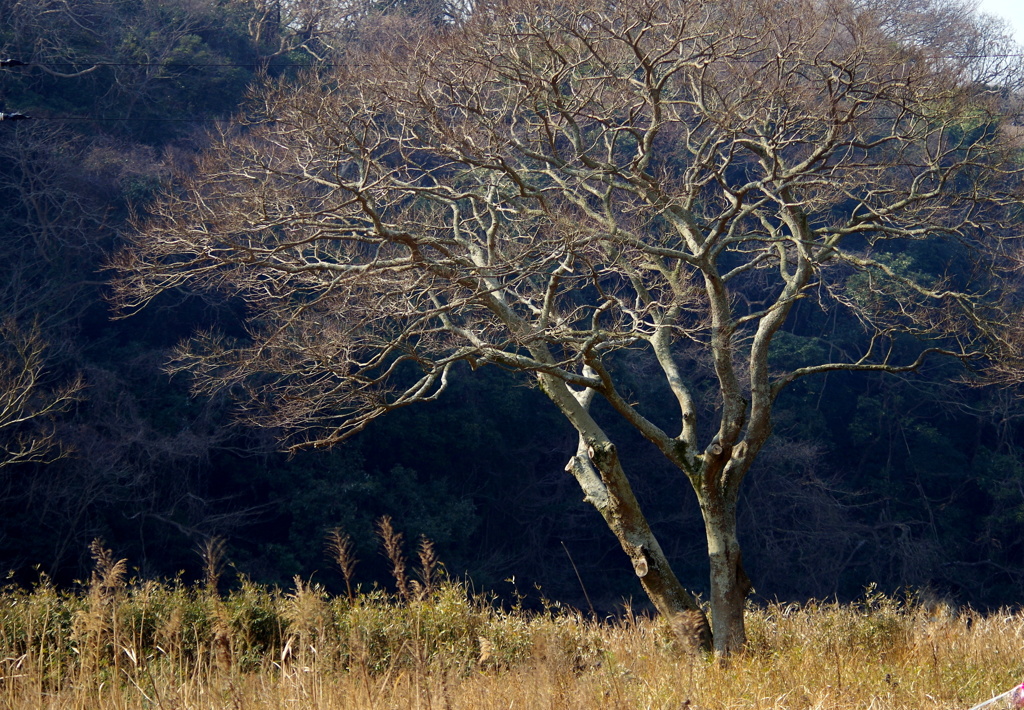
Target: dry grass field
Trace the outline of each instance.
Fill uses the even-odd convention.
[[[78,593],[61,592],[45,581],[32,589],[7,588],[0,596],[0,705],[5,708],[156,709],[453,709],[478,710],[527,708],[592,710],[596,708],[695,710],[803,708],[877,710],[967,709],[1019,683],[1024,673],[1024,614],[1014,610],[984,615],[868,594],[857,604],[770,605],[750,608],[748,651],[725,662],[678,653],[662,622],[632,615],[600,622],[557,607],[541,613],[501,609],[452,582],[417,584],[405,578],[406,592],[392,597],[380,591],[331,599],[317,587],[297,580],[292,590],[270,590],[247,582],[224,596],[211,587],[126,580],[125,565],[97,546],[97,571]]]

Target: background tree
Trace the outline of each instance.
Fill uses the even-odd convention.
[[[985,333],[1008,318],[997,306],[999,240],[1016,234],[1017,146],[1003,129],[1007,108],[984,60],[930,56],[927,45],[902,43],[888,33],[875,8],[807,3],[595,3],[481,6],[463,27],[354,58],[329,75],[267,86],[250,126],[226,132],[180,188],[163,196],[119,260],[118,302],[132,311],[169,288],[188,285],[240,296],[249,311],[248,335],[234,340],[209,333],[179,353],[177,367],[195,372],[201,391],[237,387],[248,396],[247,419],[292,433],[294,447],[336,444],[385,412],[438,398],[456,372],[488,363],[528,373],[579,433],[579,445],[566,467],[619,540],[651,600],[698,641],[707,633],[702,614],[678,581],[638,504],[604,420],[616,414],[642,435],[688,480],[701,506],[710,563],[710,599],[715,651],[727,654],[744,644],[743,602],[751,587],[743,567],[736,525],[740,484],[772,432],[772,410],[783,391],[806,376],[841,371],[910,372],[935,354],[965,360],[985,354]],[[787,324],[798,304],[812,304],[858,337],[839,350],[822,331],[796,358],[772,359],[788,343]],[[622,367],[647,357],[676,405],[674,417],[655,422],[621,378]],[[912,248],[922,242],[944,244],[944,268],[920,269]],[[714,411],[701,420],[698,397]]]
[[[83,386],[80,379],[61,385],[52,383],[46,371],[46,346],[37,329],[21,330],[11,320],[0,325],[0,468],[14,464],[50,461],[62,455],[64,450],[55,432],[54,416],[68,409],[79,396]]]

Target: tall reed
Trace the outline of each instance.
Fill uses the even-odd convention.
[[[616,619],[597,620],[554,605],[541,613],[504,608],[439,575],[432,551],[421,548],[418,592],[407,570],[408,596],[379,589],[333,597],[317,584],[297,578],[290,589],[266,588],[245,579],[223,594],[209,575],[200,585],[127,579],[124,563],[98,542],[92,547],[96,571],[78,591],[60,591],[44,577],[31,590],[10,586],[0,593],[0,704],[5,708],[175,709],[194,708],[441,708],[485,710],[501,708],[719,710],[968,708],[1011,687],[1024,677],[1024,613],[1010,609],[984,614],[869,593],[857,603],[768,604],[749,608],[749,650],[724,662],[677,653],[671,632],[658,621],[627,611]]]

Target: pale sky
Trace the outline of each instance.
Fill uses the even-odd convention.
[[[1024,44],[1024,0],[981,0],[979,6],[979,10],[985,13],[1002,17],[1009,21],[1014,28],[1017,41]]]

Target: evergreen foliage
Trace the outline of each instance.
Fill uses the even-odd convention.
[[[621,576],[622,554],[561,468],[576,436],[546,406],[541,395],[497,371],[457,380],[449,397],[378,422],[344,450],[282,455],[269,435],[232,426],[230,402],[190,397],[186,380],[163,372],[170,349],[200,324],[243,336],[238,302],[175,292],[130,320],[110,322],[102,263],[118,247],[129,215],[145,213],[152,196],[178,172],[188,173],[219,121],[247,111],[246,94],[262,73],[277,76],[320,61],[344,61],[346,41],[372,44],[380,12],[411,17],[425,13],[440,31],[465,11],[442,3],[393,3],[321,22],[317,45],[282,23],[257,33],[262,4],[252,1],[2,2],[0,6],[0,55],[30,63],[0,69],[0,111],[21,111],[39,119],[0,125],[0,317],[48,341],[46,377],[55,384],[84,380],[83,401],[49,421],[72,455],[50,463],[28,462],[0,468],[0,564],[21,581],[35,580],[37,564],[61,585],[88,576],[88,541],[102,536],[145,577],[201,576],[197,546],[212,535],[224,536],[236,578],[285,586],[297,574],[340,594],[345,584],[323,553],[323,540],[336,527],[354,535],[358,584],[380,577],[387,563],[373,550],[373,520],[390,514],[410,540],[422,533],[435,541],[450,571],[507,594],[539,584],[548,596],[583,606],[583,592],[560,544],[565,543],[599,611],[641,594],[635,579]],[[757,591],[770,599],[855,598],[869,581],[885,589],[932,586],[965,602],[990,607],[1019,602],[1024,576],[1024,407],[1006,390],[948,383],[969,374],[945,362],[904,378],[887,380],[869,373],[838,373],[796,384],[780,399],[775,440],[752,472],[740,510],[747,565]],[[686,547],[700,516],[651,446],[625,430],[614,433],[648,474],[636,491],[687,587],[703,589],[707,575],[701,551]],[[789,368],[853,346],[854,324],[802,303],[772,351],[773,363]],[[248,580],[225,601],[228,623],[248,633],[243,653],[256,665],[280,650],[284,594],[262,590]],[[215,632],[209,601],[182,587],[138,586],[137,632],[172,611],[182,619],[182,649]],[[968,281],[972,276],[956,242],[914,242],[887,255],[894,268]],[[86,603],[44,584],[18,598],[34,610],[52,602],[43,633],[57,646],[74,643],[74,618]],[[649,360],[623,358],[614,364],[627,379],[630,395],[651,406],[651,420],[669,416],[673,404],[648,387]],[[995,129],[988,122],[964,120],[968,143]],[[752,628],[753,647],[775,620]],[[695,353],[688,364],[696,371],[711,366]],[[364,613],[383,614],[372,602]]]

